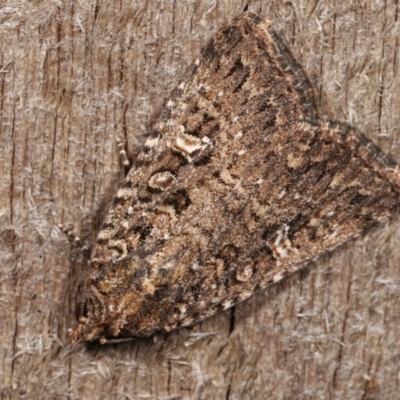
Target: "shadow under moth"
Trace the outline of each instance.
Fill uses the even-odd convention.
[[[158,331],[169,331],[196,323],[247,298],[257,291],[297,270],[321,254],[341,244],[380,221],[386,221],[398,210],[400,185],[399,166],[354,128],[344,123],[320,118],[311,83],[285,42],[267,22],[250,13],[245,13],[217,32],[208,42],[184,79],[173,93],[117,195],[100,231],[93,251],[80,310],[79,324],[70,334],[73,343],[98,340],[102,343],[123,341],[135,337],[147,337]]]

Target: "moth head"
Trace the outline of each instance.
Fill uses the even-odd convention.
[[[106,336],[106,331],[104,322],[101,317],[102,304],[97,297],[93,295],[92,291],[85,288],[81,302],[77,304],[75,311],[75,316],[79,324],[75,329],[70,332],[70,337],[74,345],[75,344],[96,340]]]
[[[79,325],[73,330],[69,334],[73,344],[98,340],[103,344],[119,341],[126,341],[126,339],[117,338],[123,329],[125,322],[124,317],[118,311],[112,312],[115,308],[113,302],[101,295],[90,281],[84,292],[82,300],[77,306],[75,311],[75,315]]]
[[[89,320],[81,318],[79,325],[75,329],[70,332],[70,337],[74,345],[84,342],[88,342],[93,341],[98,339],[100,340],[105,337],[104,325],[98,324],[97,325],[89,322]]]

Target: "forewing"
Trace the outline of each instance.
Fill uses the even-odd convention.
[[[316,118],[317,114],[312,87],[306,75],[280,37],[270,27],[268,23],[247,12],[228,27],[217,32],[205,47],[201,55],[166,105],[160,121],[156,124],[136,163],[128,175],[124,186],[118,194],[98,238],[95,259],[101,258],[101,263],[107,265],[111,262],[122,259],[131,251],[124,249],[117,250],[115,243],[130,236],[143,238],[148,230],[137,232],[133,229],[135,222],[145,209],[154,207],[154,202],[161,202],[173,191],[186,189],[198,180],[211,179],[211,174],[220,171],[221,167],[229,159],[237,157],[243,152],[254,152],[254,161],[265,156],[254,149],[267,140],[267,132],[280,130],[285,126],[289,127],[296,121]],[[186,205],[184,193],[180,198],[180,209]]]

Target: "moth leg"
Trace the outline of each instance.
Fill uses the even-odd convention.
[[[90,258],[91,249],[89,245],[86,243],[84,243],[80,237],[75,235],[72,230],[68,229],[61,224],[58,224],[58,228],[63,231],[64,234],[66,235],[69,242],[81,250],[85,258],[88,259]]]
[[[62,224],[58,224],[58,228],[66,235],[69,242],[73,244],[80,245],[82,245],[81,248],[83,245],[83,243],[80,237],[75,235],[73,231],[67,228],[63,225]]]
[[[119,151],[119,153],[124,170],[124,175],[126,176],[129,171],[130,167],[130,162],[128,158],[127,154],[125,150],[125,142],[124,144],[121,140],[117,139],[117,144]]]

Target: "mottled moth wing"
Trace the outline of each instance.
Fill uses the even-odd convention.
[[[217,32],[205,47],[189,74],[175,91],[118,194],[100,232],[92,257],[91,271],[87,280],[79,326],[70,334],[74,342],[100,339],[102,343],[121,337],[141,337],[190,325],[247,298],[254,292],[298,269],[321,253],[338,245],[377,222],[388,219],[396,210],[399,199],[399,175],[397,165],[353,128],[338,122],[320,120],[310,81],[284,42],[268,23],[246,12],[229,26]]]

